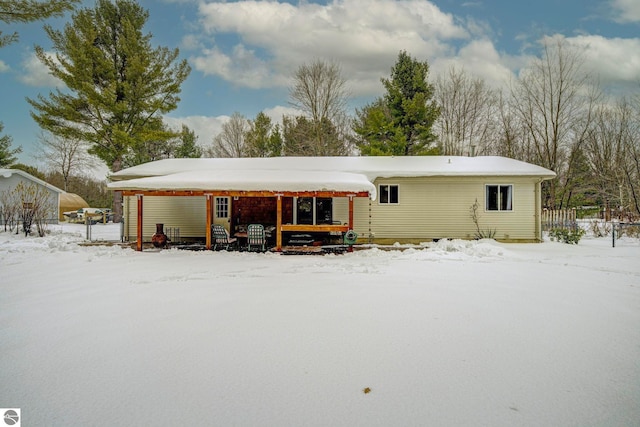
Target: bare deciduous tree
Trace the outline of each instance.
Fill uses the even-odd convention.
[[[350,94],[338,63],[316,60],[311,63],[301,65],[293,75],[293,85],[290,89],[290,104],[304,113],[304,120],[292,117],[287,118],[289,125],[296,124],[294,133],[290,125],[288,135],[296,134],[297,139],[285,138],[285,145],[284,150],[287,155],[343,155],[350,154],[353,143],[350,120],[346,120],[346,107]]]
[[[535,158],[534,163],[555,171],[557,175],[556,179],[545,182],[545,203],[551,207],[561,207],[565,188],[570,182],[570,161],[572,151],[578,149],[590,124],[595,95],[589,92],[590,82],[589,76],[583,73],[581,53],[569,47],[563,38],[549,38],[544,41],[543,57],[535,59],[528,69],[523,70],[520,77],[511,88],[511,95],[519,118],[526,130],[525,140],[531,143]]]
[[[222,125],[222,131],[214,137],[212,145],[204,150],[205,157],[222,157],[226,158],[239,157],[246,157],[247,155],[245,144],[245,134],[250,128],[247,119],[241,114],[235,111],[228,121]]]
[[[64,190],[68,192],[68,187],[69,181],[72,176],[83,174],[90,168],[97,166],[98,162],[95,158],[88,154],[87,149],[87,144],[79,139],[71,138],[66,138],[43,132],[39,135],[39,143],[38,152],[35,157],[44,162],[48,169],[61,174],[64,181]]]
[[[435,88],[435,97],[441,113],[435,127],[438,134],[442,155],[477,155],[490,154],[493,140],[496,134],[497,122],[497,93],[488,87],[482,79],[470,77],[464,70],[451,67],[446,76],[440,76],[436,79]]]
[[[35,223],[38,235],[42,237],[46,234],[47,226],[47,221],[56,217],[56,204],[54,199],[46,189],[33,183],[29,184],[21,182],[15,186],[11,199],[14,204],[13,209],[18,215],[23,225],[23,231],[26,236],[30,234],[32,225]]]
[[[8,227],[11,232],[14,226],[17,226],[19,215],[19,200],[15,191],[7,189],[0,192],[0,210],[2,214],[2,220],[4,224],[4,231],[6,232]]]
[[[311,64],[303,64],[296,71],[293,78],[293,85],[290,91],[290,103],[306,115],[315,123],[320,123],[324,118],[331,121],[345,111],[349,94],[346,85],[346,81],[342,76],[340,66],[336,63],[330,63],[315,59]]]

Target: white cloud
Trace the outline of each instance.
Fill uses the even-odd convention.
[[[603,84],[614,83],[633,83],[637,84],[640,80],[640,39],[625,39],[615,38],[609,39],[596,35],[589,35],[587,36],[579,36],[566,39],[569,44],[583,50],[585,65],[586,69],[591,70],[598,75]]]
[[[206,116],[193,116],[177,117],[165,116],[164,119],[168,126],[176,130],[180,130],[182,125],[183,124],[189,127],[198,137],[197,142],[199,146],[204,147],[211,145],[213,138],[221,132],[222,126],[225,122],[229,120],[229,116],[223,116],[214,117]]]
[[[239,42],[229,51],[223,51],[223,47],[214,44],[192,59],[195,68],[205,74],[219,76],[238,85],[254,88],[287,86],[292,73],[301,64],[317,58],[335,61],[341,64],[345,76],[351,84],[354,95],[359,96],[381,91],[380,76],[387,74],[402,49],[421,60],[450,55],[456,51],[452,43],[467,39],[470,32],[456,23],[452,15],[443,13],[432,3],[422,0],[408,0],[402,1],[382,0],[374,2],[367,0],[334,0],[325,5],[303,2],[295,4],[251,1],[202,3],[199,9],[203,29],[211,36],[233,34],[238,36]]]
[[[23,60],[22,64],[23,70],[22,74],[18,77],[20,81],[30,86],[41,87],[60,87],[64,86],[64,83],[49,73],[49,69],[36,57],[35,53],[32,53]],[[53,56],[53,53],[47,53],[48,55]]]
[[[640,22],[640,2],[637,0],[611,0],[611,6],[613,10],[614,16],[614,21],[621,23],[634,23]]]
[[[206,75],[210,75],[219,76],[237,85],[256,89],[269,86],[277,77],[271,75],[268,65],[263,61],[256,57],[253,51],[247,49],[242,45],[236,45],[233,49],[231,54],[227,55],[216,47],[203,50],[201,56],[195,57],[191,60],[196,69],[200,70]]]
[[[4,61],[0,60],[0,72],[6,72],[10,70],[10,68]]]
[[[452,66],[461,69],[477,78],[481,78],[489,85],[497,88],[505,85],[513,74],[512,70],[504,64],[505,62],[520,63],[518,59],[512,57],[510,61],[506,61],[507,57],[501,55],[490,41],[486,39],[474,40],[461,48],[455,57],[436,58],[430,66],[432,74],[446,74]]]
[[[276,123],[281,125],[283,116],[287,115],[288,116],[298,116],[303,114],[301,111],[291,107],[281,106],[273,106],[275,107],[268,108],[263,111],[265,115],[272,119],[272,123],[276,124]]]

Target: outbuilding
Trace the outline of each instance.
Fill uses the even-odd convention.
[[[114,173],[109,188],[123,192],[124,238],[137,239],[140,250],[143,241],[149,241],[159,223],[179,229],[181,238],[205,239],[209,245],[211,224],[221,223],[232,233],[246,224],[257,222],[274,227],[277,249],[286,243],[286,235],[293,232],[336,233],[354,230],[360,243],[416,243],[445,238],[473,239],[484,236],[511,242],[534,242],[542,240],[541,221],[541,182],[556,176],[553,171],[524,162],[502,157],[413,156],[409,157],[312,157],[169,159],[147,163]]]
[[[25,189],[34,186],[41,190],[47,202],[45,207],[46,211],[42,213],[46,216],[45,221],[51,223],[58,223],[58,215],[61,205],[61,195],[65,194],[64,190],[58,188],[24,171],[17,169],[0,169],[0,194],[2,194],[2,200],[0,200],[0,209],[5,209],[4,203],[11,203],[11,193],[15,191],[21,184]],[[19,203],[26,204],[34,202],[29,200],[20,200]]]

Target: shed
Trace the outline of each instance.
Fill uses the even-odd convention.
[[[0,193],[13,191],[21,182],[27,185],[35,185],[43,189],[48,193],[51,200],[52,207],[51,212],[47,212],[47,222],[54,223],[58,223],[58,218],[57,214],[60,210],[60,196],[66,192],[40,179],[35,177],[28,173],[18,169],[0,169]]]

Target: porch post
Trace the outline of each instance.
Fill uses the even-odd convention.
[[[277,194],[277,212],[276,235],[276,250],[281,252],[282,248],[282,229],[281,231],[282,225],[282,194]]]
[[[212,227],[213,198],[213,194],[205,194],[206,198],[206,234],[205,232],[206,239],[205,241],[206,249],[209,250],[211,249],[212,237],[211,232],[212,234],[211,225]]]
[[[348,222],[349,226],[349,229],[353,229],[354,223],[354,198],[353,194],[348,196],[349,200],[349,218]]]
[[[142,251],[143,245],[143,194],[136,194],[137,200],[137,234],[136,251]]]
[[[353,230],[354,224],[354,195],[350,195],[348,196],[349,202],[349,222],[348,220],[350,230]],[[353,250],[353,246],[349,244],[348,252],[352,252]]]

